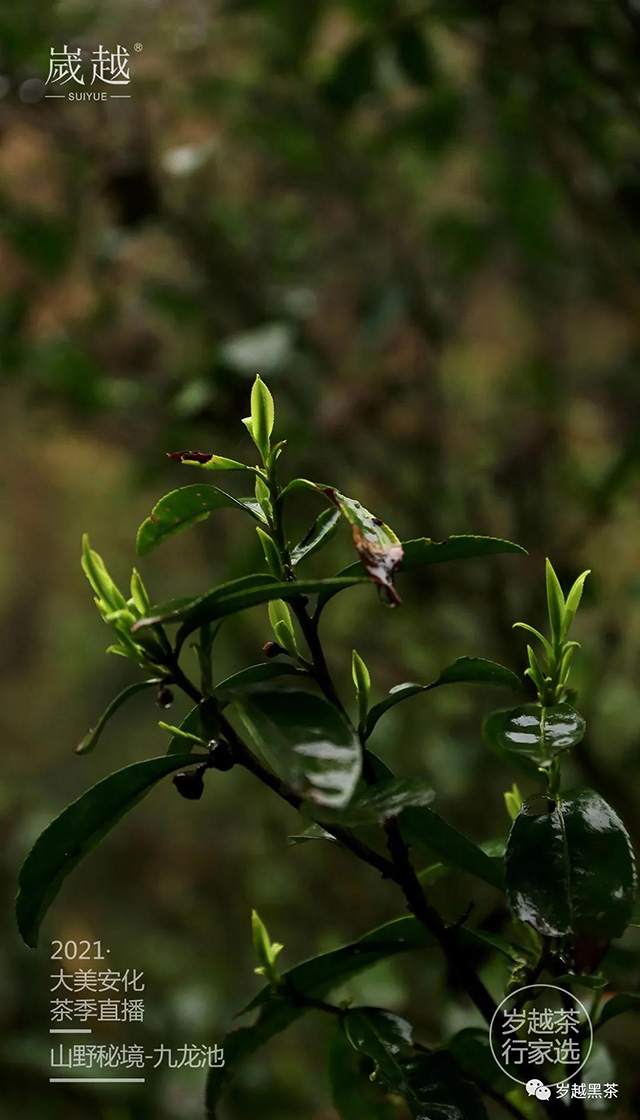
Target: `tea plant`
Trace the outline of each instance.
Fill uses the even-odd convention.
[[[197,524],[218,509],[231,506],[254,521],[264,556],[264,570],[216,586],[197,597],[153,605],[136,568],[127,594],[120,590],[85,537],[81,563],[113,640],[108,652],[131,659],[144,675],[119,694],[76,750],[82,755],[96,748],[110,716],[136,691],[152,689],[160,706],[170,706],[173,689],[181,689],[194,705],[180,727],[159,724],[170,737],[167,752],[112,773],[70,805],[39,837],[21,869],[17,921],[25,943],[35,946],[41,921],[68,873],[155,784],[170,775],[183,798],[201,798],[208,773],[242,766],[301,815],[303,828],[294,840],[331,840],[380,875],[399,892],[409,913],[360,937],[356,942],[282,971],[280,951],[256,912],[251,925],[263,988],[243,1011],[254,1020],[226,1036],[224,1068],[210,1071],[206,1110],[213,1117],[226,1082],[257,1048],[309,1011],[332,1016],[336,1026],[329,1063],[333,1103],[342,1120],[386,1120],[402,1105],[413,1118],[486,1118],[484,1096],[499,1102],[511,1115],[566,1114],[563,1101],[529,1102],[517,1088],[509,1090],[487,1056],[487,1030],[462,1031],[445,1046],[429,1050],[415,1038],[412,1026],[391,1010],[331,1003],[330,993],[364,970],[396,954],[439,949],[482,1019],[489,1024],[503,993],[491,992],[472,963],[470,948],[504,957],[510,968],[507,992],[546,975],[597,990],[607,983],[597,970],[612,939],[621,935],[631,920],[636,882],[632,850],[622,822],[595,790],[562,788],[562,761],[586,731],[568,680],[577,645],[569,636],[588,572],[581,574],[565,597],[549,560],[546,568],[549,638],[525,623],[516,623],[535,638],[524,680],[505,666],[477,657],[459,657],[431,683],[399,683],[382,699],[372,703],[372,684],[364,657],[354,649],[351,668],[355,702],[346,709],[334,682],[319,633],[323,612],[332,598],[370,580],[388,605],[401,603],[394,579],[398,571],[456,559],[525,551],[517,545],[492,537],[460,535],[438,543],[426,537],[401,543],[391,528],[333,486],[299,478],[282,485],[279,470],[285,441],[273,443],[274,407],[270,391],[258,377],[251,392],[251,416],[243,421],[260,457],[256,466],[203,452],[174,452],[170,457],[205,472],[236,472],[253,487],[251,497],[236,497],[204,481],[176,489],[160,500],[137,534],[137,553],[145,557],[170,536]],[[521,704],[489,716],[483,732],[488,746],[539,788],[523,803],[516,785],[504,797],[513,822],[508,840],[476,845],[431,808],[435,792],[422,776],[396,777],[368,745],[378,723],[396,705],[417,694],[468,682],[496,685],[523,695]],[[459,868],[506,894],[513,916],[502,937],[487,934],[464,918],[449,922],[430,901],[429,884]],[[255,606],[266,606],[274,638],[263,648],[264,660],[220,681],[214,671],[222,620]],[[323,549],[344,521],[351,532],[358,558],[331,578],[311,579],[299,575],[308,557]],[[292,545],[286,521],[288,498],[298,489],[324,504],[307,534]],[[591,1010],[597,1028],[640,998],[619,994],[602,1004],[596,991]],[[582,1102],[571,1101],[571,1115],[582,1114]],[[369,842],[372,826],[379,831],[379,844]]]

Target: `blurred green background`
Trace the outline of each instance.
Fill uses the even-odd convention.
[[[0,963],[0,1116],[35,1120],[194,1120],[202,1116],[203,1074],[157,1071],[143,1087],[49,1086],[49,939],[103,939],[114,967],[146,970],[145,1027],[112,1027],[103,1037],[155,1045],[220,1041],[235,1012],[257,989],[248,918],[254,905],[285,948],[286,963],[341,944],[402,911],[393,889],[331,845],[286,846],[296,816],[241,773],[212,775],[202,802],[186,803],[166,781],[75,872],[53,906],[37,953],[21,945],[11,915],[18,867],[32,839],[67,802],[112,769],[165,751],[159,711],[144,693],[115,718],[96,753],[79,759],[72,749],[113,694],[136,675],[131,665],[103,654],[108,641],[78,563],[82,530],[123,581],[131,569],[136,528],[162,493],[195,477],[164,458],[166,449],[203,448],[242,459],[251,452],[243,425],[252,378],[260,371],[276,397],[278,437],[288,439],[284,468],[355,495],[406,538],[475,532],[505,535],[527,547],[530,556],[460,562],[399,577],[404,607],[386,612],[369,587],[345,594],[327,610],[324,634],[331,665],[350,703],[350,648],[367,658],[377,698],[402,679],[429,680],[457,654],[485,655],[522,668],[525,643],[510,627],[517,618],[543,624],[543,557],[550,554],[565,585],[587,566],[593,569],[575,635],[584,643],[575,670],[589,731],[568,777],[596,786],[624,818],[640,849],[639,544],[640,358],[640,9],[635,0],[432,0],[160,0],[141,4],[34,1],[0,8],[0,342],[4,495],[0,582],[3,745],[1,874],[4,922]],[[403,704],[379,726],[374,746],[400,773],[426,773],[437,787],[436,808],[477,841],[507,833],[502,794],[513,780],[481,744],[481,719],[501,697],[462,687]],[[324,1067],[327,1024],[316,1015],[280,1037],[248,1064],[224,1102],[227,1120],[333,1120]],[[251,524],[223,511],[139,565],[156,601],[204,589],[261,561]],[[434,1044],[476,1019],[437,955],[388,963],[349,986],[355,997],[408,1014],[424,1042]],[[124,45],[131,55],[130,99],[88,105],[42,98],[50,48]],[[602,1031],[616,1069],[622,1095],[614,1116],[627,1120],[640,1106],[638,1021],[627,1015]],[[265,611],[257,609],[226,624],[219,645],[219,675],[256,660],[269,634]],[[506,921],[498,896],[459,875],[433,891],[448,918],[476,900],[472,920],[496,930]],[[614,987],[638,990],[640,939],[632,929],[606,962]],[[310,564],[330,575],[352,556],[347,533]],[[292,508],[292,535],[303,532],[317,511],[304,496]],[[504,975],[481,960],[490,984]]]

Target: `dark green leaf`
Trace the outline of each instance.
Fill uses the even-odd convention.
[[[418,875],[421,883],[426,887],[431,885],[450,874],[453,869],[453,865],[448,865],[441,862],[436,862],[421,870]],[[501,838],[495,838],[481,843],[477,846],[491,859],[503,861],[507,842],[506,837]]]
[[[610,981],[601,973],[587,974],[576,972],[568,972],[558,976],[554,976],[555,981],[558,986],[565,987],[575,984],[589,989],[592,991],[598,991],[606,987]]]
[[[469,1027],[461,1030],[448,1042],[448,1047],[464,1073],[474,1081],[484,1085],[493,1086],[509,1082],[493,1057],[490,1045],[488,1030],[480,1027]]]
[[[320,696],[300,690],[265,690],[239,696],[234,700],[243,720],[268,764],[300,795],[309,797],[315,804],[340,809],[347,805],[353,795],[361,770],[361,751],[357,736],[334,706]]]
[[[489,716],[484,725],[484,736],[489,746],[501,756],[518,760],[525,759],[535,763],[536,767],[548,765],[556,755],[580,742],[584,735],[586,727],[583,717],[568,704],[564,702],[553,706],[544,708],[535,703],[523,705],[513,709],[498,711]]]
[[[340,522],[341,512],[335,509],[328,509],[322,511],[311,528],[297,545],[291,550],[291,559],[294,566],[320,549],[334,536]]]
[[[304,832],[288,836],[288,843],[292,846],[298,846],[307,842],[319,840],[339,844],[340,842],[333,836],[319,825],[313,822]]]
[[[412,1030],[409,1023],[392,1013],[381,1009],[371,1007],[359,1007],[346,1012],[342,1022],[347,1037],[354,1049],[368,1057],[374,1063],[376,1080],[388,1091],[399,1094],[405,1099],[417,1105],[417,1101],[412,1100],[412,1094],[404,1076],[402,1061],[410,1056],[412,1048]]]
[[[401,601],[394,587],[393,577],[402,562],[403,547],[395,533],[378,518],[373,515],[356,500],[347,497],[334,488],[328,488],[325,492],[351,526],[355,546],[360,558],[360,562],[370,580],[383,588],[389,603],[396,605]]]
[[[526,550],[514,543],[498,538],[475,535],[454,535],[440,542],[425,538],[402,542],[403,554],[401,570],[405,571],[422,566],[459,559],[506,553],[521,553],[526,555]],[[363,567],[357,561],[339,572],[337,578],[356,575]],[[339,589],[332,590],[328,589],[320,595],[318,602],[318,611],[322,610],[327,603]]]
[[[519,677],[508,668],[487,659],[462,656],[444,669],[436,680],[426,685],[409,682],[395,686],[384,700],[372,707],[368,715],[365,735],[369,736],[382,715],[402,701],[421,692],[429,691],[442,685],[454,683],[487,683],[521,691],[522,683]]]
[[[106,725],[118,709],[132,696],[138,692],[152,687],[157,688],[160,682],[156,677],[149,680],[135,682],[125,688],[112,700],[99,719],[94,727],[90,729],[75,749],[77,754],[88,754],[96,747]]]
[[[27,856],[19,875],[19,891],[16,906],[18,927],[26,944],[35,947],[41,922],[64,880],[77,864],[134,805],[138,803],[161,778],[203,758],[185,753],[150,759],[126,767],[112,774],[87,791],[65,809],[42,833]]]
[[[572,935],[576,941],[604,945],[624,932],[632,913],[636,883],[635,865],[628,835],[618,816],[596,792],[585,790],[563,795],[558,802],[542,795],[526,800],[512,827],[507,847],[505,868],[510,903],[517,916],[547,936]]]
[[[487,1120],[486,1109],[477,1088],[463,1077],[459,1066],[452,1054],[446,1049],[429,1054],[418,1054],[404,1065],[405,1073],[411,1092],[418,1101],[418,1107],[411,1109],[415,1120],[448,1120]]]
[[[204,595],[169,609],[164,607],[152,608],[150,615],[141,619],[132,627],[133,631],[160,623],[182,623],[181,634],[183,640],[198,627],[242,610],[277,599],[289,600],[299,595],[339,590],[364,582],[364,576],[355,579],[351,577],[328,580],[309,580],[279,583],[274,577],[264,574],[246,577],[220,585]]]
[[[431,1054],[413,1051],[411,1027],[406,1021],[391,1013],[374,1008],[357,1008],[346,1013],[343,1021],[346,1034],[355,1049],[369,1057],[374,1062],[376,1079],[387,1090],[401,1096],[406,1102],[414,1120],[438,1119],[447,1120],[486,1120],[486,1113],[479,1093],[471,1083],[466,1081],[456,1060],[449,1051],[441,1051]]]
[[[215,686],[215,695],[219,700],[223,699],[227,701],[231,699],[231,693],[245,689],[284,676],[305,676],[304,672],[293,665],[285,662],[273,661],[267,661],[246,668],[226,678]]]
[[[439,677],[435,684],[439,685],[453,683],[485,683],[510,688],[517,691],[521,691],[523,686],[520,678],[511,670],[493,661],[482,658],[464,656],[459,658],[441,672]]]
[[[362,1057],[354,1050],[342,1030],[335,1031],[330,1047],[328,1065],[332,1102],[340,1120],[395,1120],[396,1108],[383,1095],[381,1091],[362,1067]]]
[[[348,827],[355,827],[378,822],[399,816],[406,808],[427,805],[433,800],[434,792],[424,779],[417,777],[412,778],[394,778],[382,780],[372,787],[366,787],[352,797],[347,807],[339,811],[332,811],[310,807],[305,811],[315,819]]]
[[[622,993],[613,996],[604,1002],[597,1024],[597,1028],[601,1027],[607,1022],[617,1016],[631,1011],[640,1012],[640,994],[634,993]]]
[[[200,706],[198,705],[191,709],[179,726],[180,730],[188,734],[198,735],[202,736],[202,731],[200,711]],[[167,755],[184,754],[192,750],[196,744],[180,735],[174,734],[171,739],[167,751]]]
[[[294,967],[283,975],[284,989],[275,993],[268,985],[251,1001],[245,1011],[259,1011],[255,1024],[231,1032],[224,1040],[225,1067],[210,1070],[207,1086],[207,1114],[209,1118],[215,1117],[216,1106],[224,1087],[242,1061],[275,1035],[285,1029],[304,1013],[304,1009],[286,998],[286,987],[313,998],[324,998],[335,988],[381,961],[402,952],[420,949],[433,945],[433,939],[415,919],[407,917],[395,920],[370,932],[357,941],[340,949],[320,955]]]
[[[248,513],[257,520],[264,521],[264,517],[253,499],[238,499],[211,485],[189,485],[172,491],[159,500],[149,517],[139,527],[136,542],[137,555],[145,556],[167,538],[206,519],[212,511],[222,508],[236,507]]]
[[[426,849],[429,854],[437,856],[440,861],[476,876],[500,890],[504,890],[504,881],[500,865],[475,844],[431,809],[427,807],[406,809],[400,820],[400,830],[403,837],[408,844],[419,849]]]

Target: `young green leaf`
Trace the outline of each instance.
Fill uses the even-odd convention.
[[[194,762],[206,761],[206,756],[179,755],[175,754],[142,761],[115,772],[84,793],[64,810],[45,830],[36,841],[21,869],[16,909],[18,927],[25,944],[35,947],[41,922],[65,879],[82,858],[103,839],[113,826],[145,796],[155,784],[170,773]]]
[[[157,688],[160,683],[160,678],[154,678],[144,681],[134,682],[121,691],[109,704],[93,728],[88,731],[75,749],[76,754],[86,754],[94,750],[97,745],[106,725],[118,709],[132,696],[141,691],[152,687]]]
[[[507,812],[512,821],[516,819],[522,807],[522,797],[517,785],[514,783],[511,790],[506,791],[503,795]]]
[[[336,532],[341,519],[340,511],[336,509],[326,509],[321,512],[309,530],[297,545],[291,550],[291,561],[294,566],[320,549],[333,538]]]
[[[553,657],[553,650],[551,645],[541,632],[527,623],[521,622],[517,622],[513,624],[513,629],[522,629],[534,635],[542,644],[548,659],[551,660]]]
[[[548,557],[545,562],[547,601],[553,649],[558,650],[561,645],[564,625],[565,605],[564,597],[560,583]]]
[[[158,725],[160,729],[165,731],[172,735],[170,747],[166,753],[176,753],[170,749],[176,741],[181,742],[183,751],[188,751],[196,744],[203,750],[207,748],[207,743],[201,736],[187,729],[183,726],[176,726],[163,721],[158,721]]]
[[[88,534],[84,534],[82,538],[82,552],[81,565],[86,576],[100,602],[99,607],[103,616],[111,612],[128,609],[126,600],[108,573],[100,555],[91,549]]]
[[[351,799],[361,772],[361,754],[358,738],[335,707],[318,695],[300,690],[257,690],[253,693],[238,695],[235,702],[240,715],[266,761],[283,780],[300,795],[311,799],[316,805],[343,809]]]
[[[590,574],[590,570],[586,570],[575,581],[567,597],[565,611],[562,638],[566,639],[581,600],[585,582],[587,578]]]
[[[273,518],[273,511],[269,488],[261,476],[257,476],[255,483],[255,499],[266,521],[271,522]]]
[[[366,722],[370,693],[371,682],[369,672],[365,663],[355,649],[352,652],[352,677],[356,691],[356,697],[358,705],[359,719],[359,727],[364,728]]]
[[[250,515],[256,520],[265,521],[262,512],[253,499],[238,499],[213,486],[207,485],[192,485],[182,487],[167,494],[156,504],[150,515],[142,524],[137,532],[136,547],[137,554],[141,556],[147,555],[165,540],[179,532],[206,519],[212,511],[224,508],[237,508]]]
[[[283,573],[280,558],[277,547],[271,535],[262,530],[259,526],[256,529],[263,551],[265,559],[271,575],[278,579],[282,579]]]
[[[283,600],[274,599],[268,603],[268,612],[271,625],[277,641],[292,657],[297,658],[299,655],[296,641],[296,637],[291,614],[287,605]]]
[[[257,447],[261,454],[263,461],[267,460],[270,449],[270,439],[274,425],[274,405],[273,398],[268,388],[257,375],[251,393],[251,434]]]
[[[260,965],[254,970],[256,974],[263,975],[274,987],[279,981],[279,976],[275,967],[275,963],[284,946],[279,943],[272,943],[267,930],[256,910],[253,910],[251,915],[253,945]]]
[[[132,571],[130,584],[131,598],[139,616],[146,614],[151,604],[151,602],[145,586],[138,571],[135,567]]]
[[[201,705],[195,705],[177,728],[173,729],[173,734],[166,752],[167,755],[185,754],[193,750],[195,742],[203,740],[203,732],[201,716]],[[169,724],[164,726],[169,729]]]

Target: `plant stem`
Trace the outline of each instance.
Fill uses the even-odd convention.
[[[396,821],[389,821],[386,826],[388,851],[391,856],[391,869],[385,873],[395,881],[402,891],[409,910],[436,940],[453,970],[463,982],[470,997],[487,1022],[491,1021],[497,1005],[461,949],[455,928],[447,926],[437,910],[428,902],[411,861],[408,848],[401,836]],[[292,606],[308,646],[316,679],[327,699],[348,719],[347,715],[333,683],[319,636],[317,622],[309,616],[304,598],[292,600]],[[290,565],[283,527],[281,502],[274,471],[271,479],[272,503],[274,514],[274,539],[279,550],[283,567],[288,573],[288,578],[295,580],[295,575]],[[375,773],[367,763],[365,743],[361,734],[360,739],[362,752],[364,780],[370,785],[376,785]],[[347,845],[353,851],[353,836],[348,832],[349,841]],[[334,836],[335,830],[328,829]]]
[[[497,1006],[488,990],[468,961],[464,951],[460,945],[455,927],[447,926],[437,910],[428,902],[410,859],[408,847],[401,837],[396,820],[386,823],[387,843],[394,869],[394,878],[403,892],[408,908],[432,935],[440,946],[453,970],[463,983],[469,996],[487,1022],[491,1021]]]

